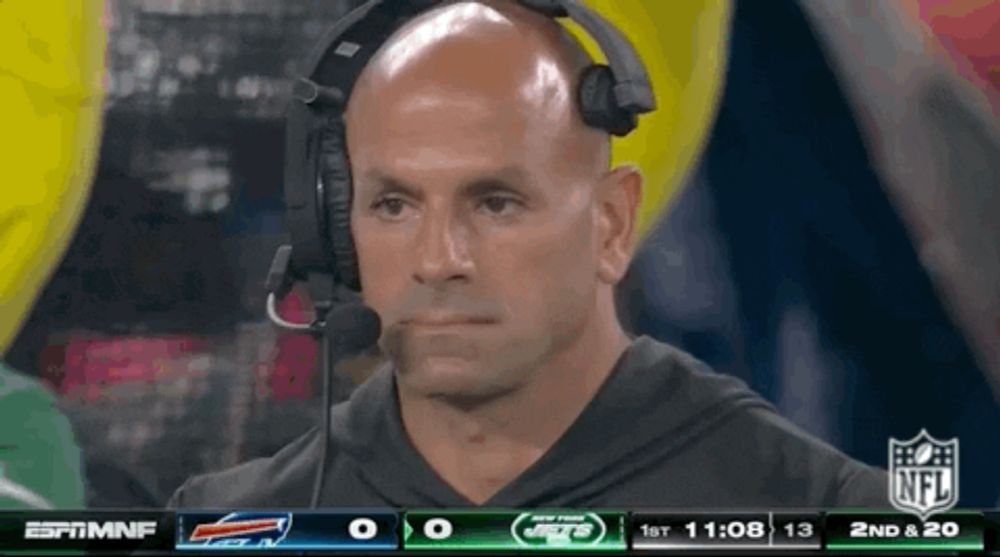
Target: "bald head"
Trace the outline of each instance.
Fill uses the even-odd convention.
[[[608,169],[610,137],[605,132],[591,128],[583,122],[577,106],[576,89],[579,76],[591,60],[579,43],[558,23],[511,0],[466,0],[446,3],[415,18],[394,34],[381,48],[362,73],[352,94],[347,115],[348,124],[388,110],[407,110],[445,106],[453,107],[453,118],[462,118],[464,110],[491,109],[523,118],[525,126],[513,141],[560,146],[556,158],[574,169],[600,173]]]

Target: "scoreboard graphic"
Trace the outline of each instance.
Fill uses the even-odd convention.
[[[986,554],[1000,556],[1000,511],[951,510],[921,521],[918,516],[891,511],[818,511],[766,510],[742,512],[669,512],[592,509],[473,509],[453,510],[344,509],[330,510],[264,509],[184,512],[118,511],[0,511],[0,555],[64,550],[121,553],[165,554],[274,552],[303,554],[364,553],[381,554],[476,553],[683,554],[733,553],[834,554],[881,551],[897,554]]]
[[[443,512],[439,511],[415,511],[404,513],[402,546],[405,550],[502,551],[508,550],[527,551],[537,550],[588,551],[624,551],[627,547],[627,513],[560,510]]]
[[[386,511],[361,511],[344,512],[286,511],[211,513],[206,512],[178,513],[176,520],[176,541],[174,547],[178,550],[321,550],[325,551],[346,550],[393,550],[399,548],[397,532],[398,513]]]

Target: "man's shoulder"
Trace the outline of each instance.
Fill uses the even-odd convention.
[[[167,504],[169,508],[218,508],[301,507],[309,504],[317,469],[323,459],[322,434],[319,427],[313,427],[272,456],[252,460],[222,471],[192,477],[178,488]],[[384,413],[385,405],[393,403],[391,370],[383,368],[352,393],[350,398],[330,407],[331,430],[327,451],[328,492],[332,485],[349,473],[358,454],[377,444],[371,437],[378,428],[377,417]]]
[[[755,483],[775,497],[777,504],[784,501],[828,507],[888,507],[888,477],[885,471],[855,459],[816,436],[807,432],[769,407],[751,407],[735,413],[706,437],[714,453],[730,462],[734,477],[751,485]]]
[[[193,476],[177,489],[167,504],[167,508],[242,508],[265,507],[300,507],[308,504],[312,479],[320,460],[321,438],[317,428],[313,427],[272,456],[254,459],[225,470]]]
[[[717,372],[690,354],[671,345],[643,337],[638,362],[640,367],[662,369],[664,380],[651,396],[674,406],[675,410],[665,413],[681,425],[672,431],[675,437],[693,438],[679,461],[695,483],[705,480],[705,490],[718,489],[721,497],[732,493],[736,501],[756,501],[778,505],[887,507],[888,478],[885,471],[858,461],[780,415],[774,406],[754,392],[740,379]]]

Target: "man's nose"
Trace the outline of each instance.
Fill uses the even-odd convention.
[[[468,231],[453,217],[439,214],[429,214],[421,227],[417,238],[416,255],[417,259],[414,274],[414,281],[431,286],[437,286],[454,281],[466,281],[471,278],[474,266],[468,247]]]

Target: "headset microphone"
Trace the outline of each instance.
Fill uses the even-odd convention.
[[[321,456],[316,475],[309,508],[317,508],[323,488],[329,452],[331,422],[332,374],[335,367],[341,360],[361,353],[376,343],[381,335],[381,322],[377,312],[362,303],[350,303],[334,307],[327,315],[324,334],[321,341],[323,378],[323,414]]]
[[[309,277],[308,285],[313,293],[324,292],[330,295],[316,301],[316,318],[310,323],[296,323],[287,321],[280,316],[277,310],[277,301],[287,295],[294,283],[303,279],[292,264],[292,246],[281,246],[276,253],[267,277],[267,311],[270,318],[276,325],[287,330],[310,333],[319,340],[322,360],[321,369],[323,376],[321,457],[319,461],[310,502],[310,508],[317,508],[323,487],[328,458],[331,429],[332,377],[336,366],[343,360],[360,354],[376,344],[381,334],[381,320],[374,310],[360,301],[355,292],[346,289],[341,285],[332,284]]]

